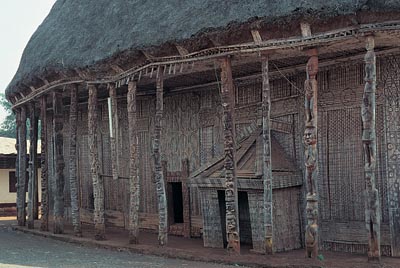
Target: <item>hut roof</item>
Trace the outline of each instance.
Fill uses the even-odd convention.
[[[178,42],[206,32],[218,30],[224,31],[233,24],[238,25],[254,20],[261,20],[273,23],[278,18],[297,16],[321,17],[354,14],[362,10],[368,10],[374,12],[382,12],[400,10],[400,2],[396,0],[378,0],[374,1],[364,0],[291,0],[285,1],[273,0],[189,1],[171,0],[163,1],[127,0],[88,0],[84,1],[68,0],[58,0],[47,17],[34,33],[25,49],[17,72],[6,90],[6,95],[17,92],[20,85],[29,84],[36,76],[40,76],[50,71],[62,71],[91,66],[124,51],[135,51],[164,44],[168,42]]]

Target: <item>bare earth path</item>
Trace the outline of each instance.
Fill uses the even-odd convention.
[[[152,256],[148,256],[126,252],[120,252],[97,248],[85,247],[23,233],[13,231],[8,227],[6,223],[0,221],[0,268],[6,267],[9,268],[28,268],[38,267],[42,268],[53,267],[79,267],[86,268],[105,267],[103,268],[122,267],[142,268],[159,267],[174,268],[183,267],[194,268],[198,267],[207,268],[227,268],[236,266],[230,266],[170,259]]]

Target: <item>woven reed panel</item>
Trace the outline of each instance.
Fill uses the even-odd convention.
[[[79,159],[77,168],[78,172],[80,187],[80,198],[81,198],[80,202],[82,208],[90,209],[94,209],[94,205],[93,186],[92,179],[90,175],[89,149],[88,146],[88,135],[83,135],[78,138],[77,142]]]

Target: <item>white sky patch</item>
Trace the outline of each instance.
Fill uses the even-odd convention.
[[[1,35],[0,44],[0,92],[4,92],[7,86],[12,79],[18,68],[22,53],[31,36],[47,15],[56,0],[7,0],[1,1],[0,18],[0,31]],[[6,115],[4,110],[0,108],[0,124],[4,119]]]

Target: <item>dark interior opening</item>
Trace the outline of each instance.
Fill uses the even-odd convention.
[[[240,239],[241,245],[252,245],[252,235],[250,215],[248,196],[247,192],[242,191],[238,191],[238,196],[239,218],[239,225]],[[218,190],[218,197],[220,214],[221,222],[221,228],[223,240],[224,247],[225,249],[227,245],[226,228],[226,209],[225,190]]]
[[[182,187],[182,183],[180,182],[173,182],[171,183],[170,183],[172,191],[173,209],[173,215],[174,223],[183,223],[183,204]]]

